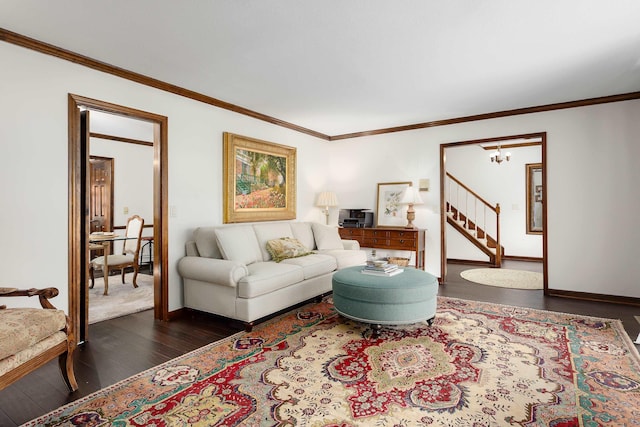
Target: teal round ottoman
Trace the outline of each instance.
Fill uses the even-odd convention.
[[[333,296],[334,305],[338,313],[348,318],[370,324],[379,329],[381,325],[394,325],[416,323],[426,321],[431,325],[436,313],[438,285],[436,277],[424,271],[410,267],[405,267],[403,272],[394,276],[375,276],[361,273],[363,266],[355,266],[340,270],[335,273],[332,280]]]

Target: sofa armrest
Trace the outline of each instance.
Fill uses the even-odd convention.
[[[245,264],[234,261],[221,259],[187,256],[181,259],[178,263],[178,272],[183,278],[218,284],[231,287],[235,287],[240,279],[248,275],[249,271]]]
[[[344,249],[349,250],[360,250],[360,245],[358,241],[357,240],[341,239]]]

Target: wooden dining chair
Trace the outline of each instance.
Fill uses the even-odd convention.
[[[123,241],[123,250],[122,254],[107,255],[107,266],[104,265],[104,256],[97,257],[91,260],[91,266],[90,270],[91,278],[91,287],[93,287],[94,281],[93,270],[97,269],[102,270],[104,275],[108,275],[110,270],[121,270],[122,283],[125,284],[125,268],[132,267],[134,271],[133,280],[133,286],[138,287],[136,282],[139,269],[139,256],[141,237],[144,224],[144,219],[137,215],[128,218],[125,234],[126,240]]]

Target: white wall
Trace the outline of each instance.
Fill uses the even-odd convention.
[[[465,123],[392,134],[364,137],[331,144],[333,186],[340,200],[352,200],[360,207],[374,207],[377,182],[410,180],[416,183],[421,178],[430,178],[432,191],[421,194],[427,205],[416,207],[416,226],[428,229],[426,270],[440,276],[440,230],[439,213],[430,211],[439,209],[439,144],[526,133],[547,131],[547,183],[548,271],[549,287],[553,289],[640,298],[640,263],[635,261],[640,233],[636,218],[640,208],[640,170],[635,159],[640,158],[640,146],[637,142],[640,131],[640,100],[629,101]]]
[[[324,141],[296,132],[121,79],[74,64],[5,43],[0,43],[0,56],[9,67],[2,67],[0,73],[0,116],[3,122],[0,128],[0,199],[4,208],[0,214],[0,231],[3,236],[0,253],[3,264],[4,285],[22,288],[56,286],[61,293],[53,302],[62,309],[68,309],[68,141],[67,96],[72,93],[166,116],[168,120],[168,179],[169,205],[175,208],[176,216],[169,218],[169,310],[182,308],[182,283],[175,266],[184,253],[184,244],[196,226],[222,224],[222,134],[226,131],[297,147],[297,217],[301,220],[324,221],[321,211],[313,205],[316,195],[326,184],[325,161],[328,144]]]
[[[27,287],[57,286],[62,294],[53,302],[65,310],[68,306],[67,280],[68,276],[68,168],[67,93],[72,93],[167,116],[169,120],[169,205],[175,207],[176,216],[169,220],[169,310],[182,307],[182,286],[175,264],[184,253],[184,244],[195,227],[222,223],[222,133],[226,131],[297,147],[297,219],[324,222],[320,209],[312,206],[319,190],[335,190],[342,205],[375,207],[377,182],[431,180],[431,192],[421,194],[426,204],[416,207],[416,225],[428,229],[426,270],[440,276],[439,147],[442,143],[524,133],[547,131],[549,283],[550,288],[639,297],[640,264],[635,261],[640,230],[635,224],[640,205],[638,194],[640,145],[636,141],[640,131],[640,100],[518,116],[329,143],[293,131],[156,90],[8,44],[0,43],[0,56],[9,67],[0,68],[0,116],[4,122],[0,128],[1,234],[0,257],[3,261],[4,286]],[[332,222],[337,223],[337,210],[332,210]]]

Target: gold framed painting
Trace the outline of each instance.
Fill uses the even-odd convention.
[[[223,166],[224,223],[231,223],[296,219],[296,148],[225,132],[223,136]]]
[[[404,192],[408,187],[412,186],[412,182],[393,182],[389,183],[378,183],[377,198],[377,204],[376,227],[404,227],[407,223],[406,211],[407,207],[401,204],[400,201]]]

